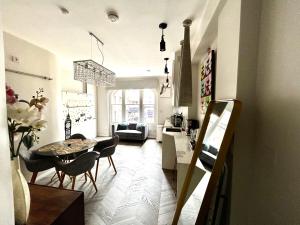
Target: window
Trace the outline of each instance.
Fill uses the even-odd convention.
[[[143,109],[144,113],[143,118],[144,116],[144,122],[149,123],[154,123],[154,119],[155,103],[155,96],[153,91],[149,89],[144,89],[143,92]]]
[[[136,122],[155,123],[155,94],[154,90],[150,89],[129,89],[127,90],[117,90],[112,92],[110,100],[111,106],[111,122],[113,123],[125,121],[128,122],[133,122],[138,123]]]
[[[140,120],[140,91],[138,90],[125,90],[125,120],[128,122],[139,122]]]
[[[118,91],[114,91],[111,96],[111,118],[112,122],[122,122],[122,90],[116,90]]]

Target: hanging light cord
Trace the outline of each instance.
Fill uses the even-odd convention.
[[[91,32],[89,32],[89,34],[91,37],[91,59],[92,57],[92,37],[94,37],[96,41],[98,49],[101,54],[102,58],[102,62],[101,65],[103,65],[104,61],[104,56],[103,52],[100,48],[99,45],[99,41],[101,44],[103,49],[103,45],[104,45],[102,41],[96,36]]]
[[[99,46],[99,42],[97,39],[97,45],[98,49],[102,56],[102,61],[101,65],[103,65],[104,61],[104,55],[102,51]],[[103,45],[102,46],[103,48]]]

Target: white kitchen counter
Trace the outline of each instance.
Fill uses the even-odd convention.
[[[177,170],[177,197],[180,194],[185,177],[193,155],[194,151],[189,148],[189,138],[185,132],[168,132],[165,127],[163,131],[162,155],[162,166],[164,169]],[[206,170],[199,159],[197,161],[196,167],[193,173],[191,184],[189,188],[188,195],[189,196],[202,178],[206,172]]]

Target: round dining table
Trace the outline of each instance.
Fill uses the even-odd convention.
[[[42,156],[66,156],[76,154],[78,153],[87,151],[89,149],[93,148],[97,143],[97,141],[92,139],[83,139],[85,140],[79,139],[67,139],[67,140],[51,143],[41,147],[35,150],[35,154]]]

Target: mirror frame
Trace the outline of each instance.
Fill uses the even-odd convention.
[[[241,102],[235,99],[229,100],[214,100],[209,103],[200,131],[200,132],[194,151],[192,159],[187,171],[186,177],[183,184],[182,190],[178,199],[175,213],[173,219],[172,225],[177,225],[185,200],[192,177],[193,172],[195,168],[198,158],[202,150],[202,145],[210,119],[210,116],[212,113],[215,105],[222,102],[233,102],[233,107],[231,115],[226,129],[224,135],[218,154],[217,158],[214,164],[211,174],[204,196],[197,219],[195,224],[200,225],[205,225],[213,195],[224,166],[229,147],[231,143],[236,125],[240,114],[241,108]]]

